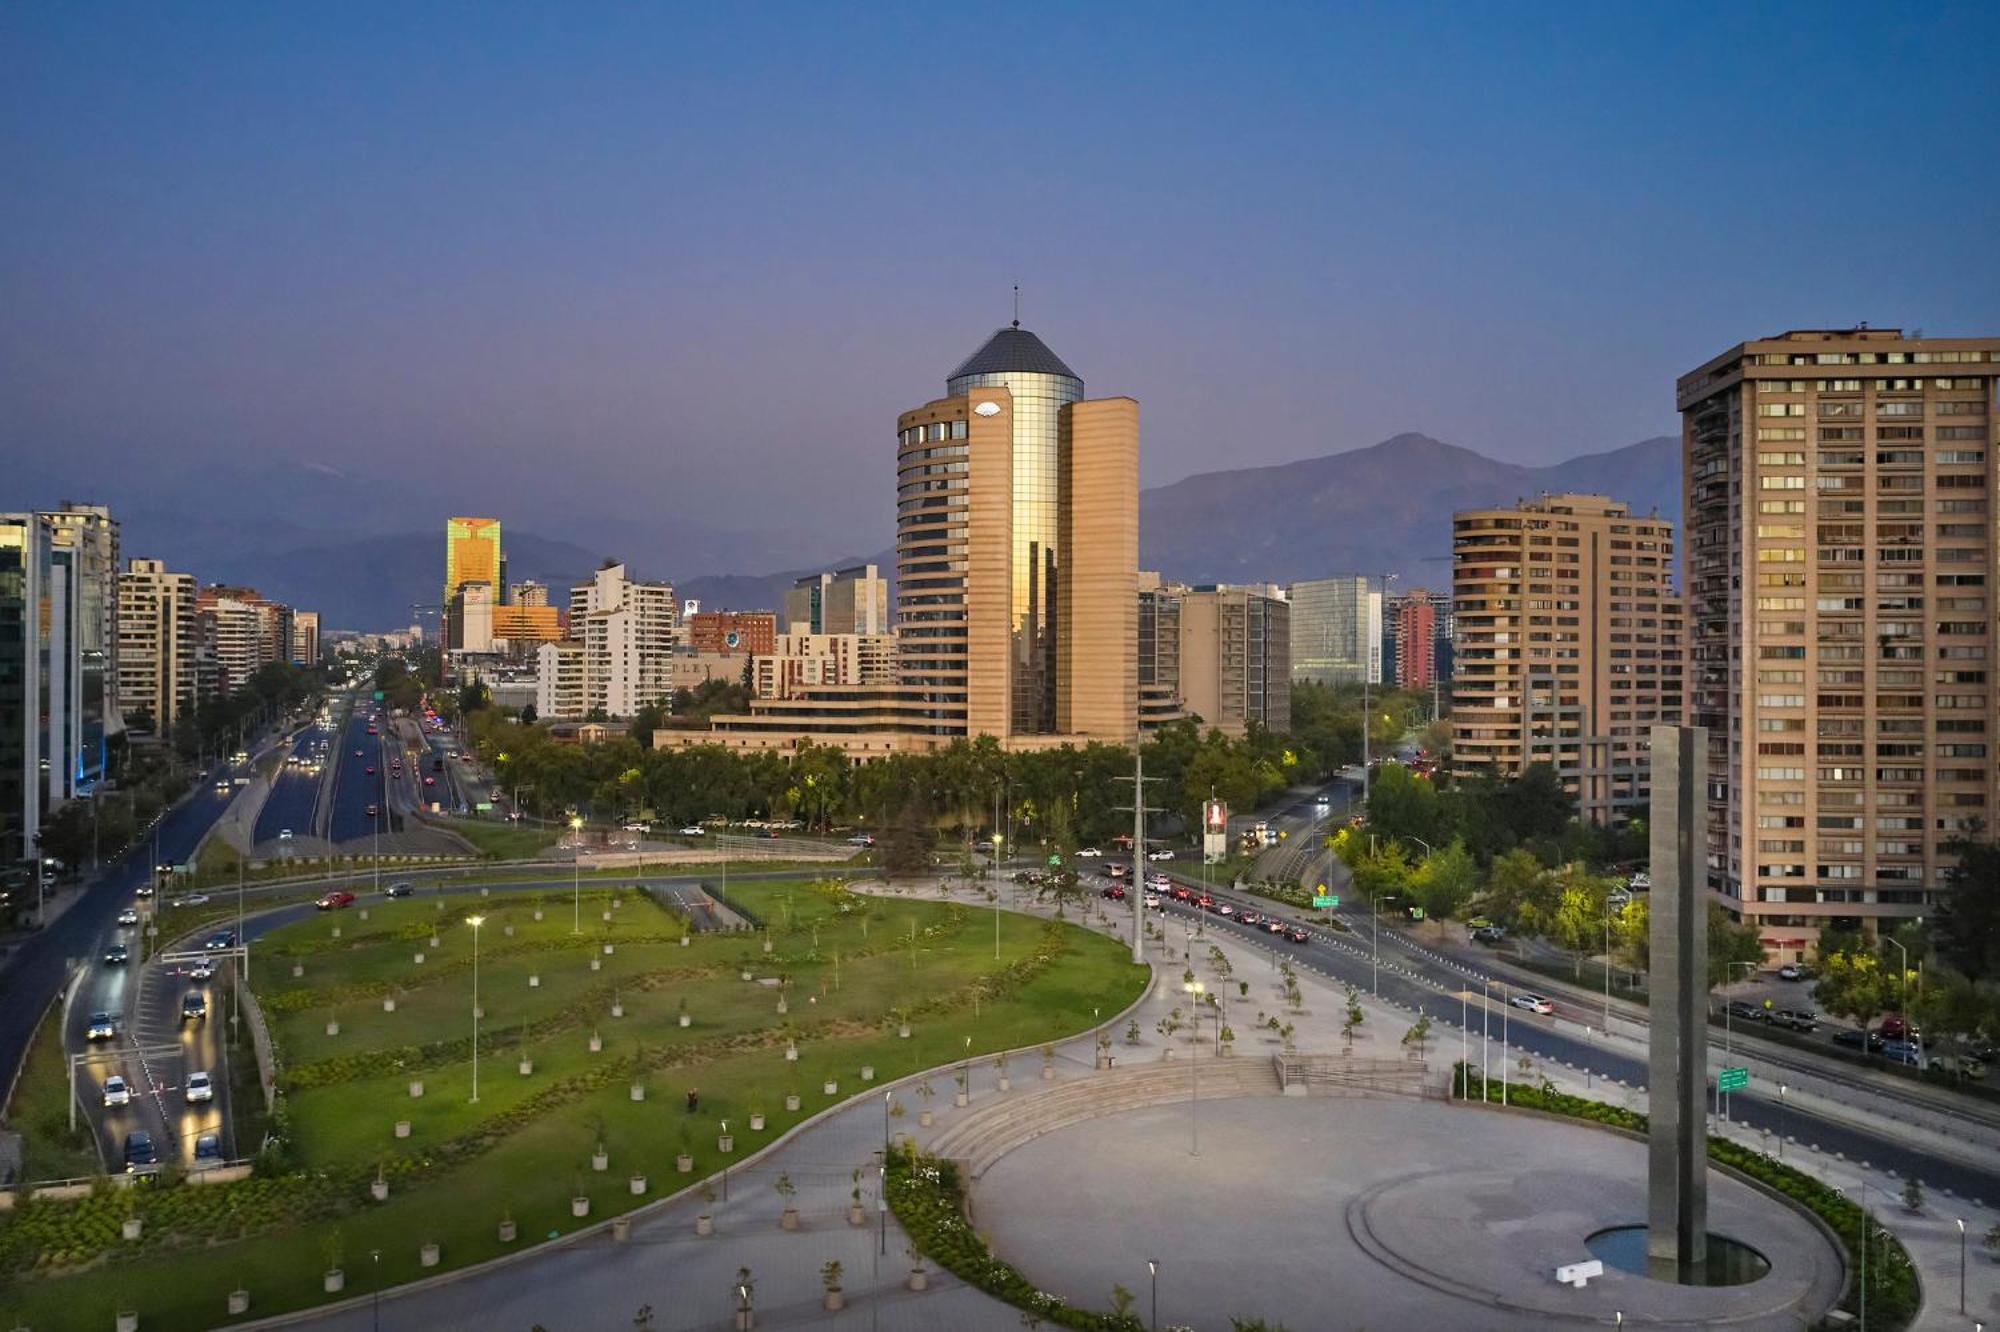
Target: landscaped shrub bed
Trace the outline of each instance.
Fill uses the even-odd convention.
[[[1836,1233],[1851,1263],[1860,1250],[1864,1217],[1861,1206],[1837,1189],[1765,1153],[1729,1141],[1708,1139],[1709,1158],[1756,1180],[1809,1209]],[[1921,1305],[1920,1285],[1912,1261],[1901,1243],[1877,1222],[1868,1221],[1868,1298],[1871,1320],[1890,1330],[1906,1327]],[[1637,1132],[1647,1131],[1648,1117],[1634,1111],[1558,1091],[1546,1084],[1509,1083],[1506,1093],[1509,1106],[1570,1117]],[[1455,1093],[1464,1100],[1482,1096],[1481,1074],[1462,1063],[1456,1066]],[[1839,1308],[1859,1315],[1859,1285],[1852,1281]],[[1498,1095],[1489,1093],[1489,1104],[1499,1104]]]
[[[989,1294],[1050,1323],[1087,1332],[1144,1332],[1145,1323],[1129,1314],[1106,1313],[1073,1307],[1055,1295],[1039,1290],[1006,1261],[997,1258],[965,1218],[963,1191],[955,1163],[900,1145],[890,1151],[886,1178],[889,1205],[917,1250],[942,1267]]]

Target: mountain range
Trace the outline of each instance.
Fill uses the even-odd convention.
[[[1405,433],[1366,447],[1278,465],[1208,472],[1140,493],[1141,567],[1183,582],[1281,583],[1342,572],[1397,573],[1405,587],[1447,583],[1451,513],[1461,508],[1503,506],[1545,492],[1601,493],[1677,519],[1680,505],[1679,440],[1667,435],[1537,468],[1505,462],[1421,434]],[[442,504],[436,493],[382,485],[326,467],[282,465],[202,478],[122,476],[86,493],[46,472],[11,476],[8,504],[50,505],[68,496],[111,505],[123,524],[124,553],[157,557],[208,582],[245,582],[276,598],[319,611],[327,628],[385,629],[411,623],[414,607],[436,607],[442,570]],[[640,577],[671,576],[681,594],[712,608],[773,608],[800,575],[870,560],[893,577],[893,548],[819,559],[823,539],[785,531],[729,532],[671,513],[650,521],[610,515],[556,517],[558,538],[502,521],[509,580],[536,579],[561,592],[610,556],[627,559]],[[791,565],[770,573],[700,572],[757,566]]]

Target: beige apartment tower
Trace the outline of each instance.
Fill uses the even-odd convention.
[[[118,580],[118,639],[116,659],[119,703],[128,713],[149,715],[158,734],[167,735],[177,720],[193,711],[198,699],[197,649],[202,632],[196,608],[197,584],[194,575],[169,571],[160,560],[133,559]]]
[[[1769,957],[1798,961],[1828,922],[1879,928],[1922,915],[1943,889],[1949,839],[1992,817],[1999,774],[1992,751],[1994,526],[1994,401],[2000,338],[1926,339],[1869,328],[1797,331],[1737,345],[1679,379],[1687,537],[1690,722],[1710,729],[1706,881],[1726,906],[1760,928]]]
[[[809,684],[776,698],[754,700],[748,714],[718,717],[711,732],[661,731],[660,745],[719,743],[735,748],[789,749],[804,740],[839,745],[858,758],[937,747],[957,737],[991,735],[1011,749],[1091,742],[1128,743],[1137,735],[1137,500],[1138,404],[1130,398],[1084,399],[1082,382],[1035,334],[1015,326],[1001,329],[946,379],[946,395],[899,414],[896,424],[896,678],[893,684]]]
[[[1486,771],[1512,777],[1534,763],[1551,764],[1587,819],[1605,823],[1644,813],[1650,798],[1648,740],[1653,724],[1679,724],[1682,714],[1682,609],[1672,585],[1673,524],[1657,516],[1635,517],[1623,503],[1602,496],[1563,494],[1521,502],[1516,508],[1461,511],[1452,520],[1456,671],[1452,686],[1453,767],[1463,775]]]

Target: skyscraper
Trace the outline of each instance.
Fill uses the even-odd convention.
[[[1001,329],[946,379],[947,395],[902,413],[896,423],[898,682],[892,686],[823,686],[753,703],[750,714],[718,717],[713,733],[662,732],[662,744],[723,743],[749,748],[784,748],[806,739],[841,744],[857,755],[927,748],[958,736],[992,735],[1013,749],[1091,740],[1129,742],[1137,728],[1137,403],[1130,398],[1084,399],[1082,382],[1036,335],[1015,326]]]
[[[1687,524],[1691,722],[1709,728],[1708,885],[1761,934],[1773,959],[1799,960],[1828,922],[1883,927],[1924,914],[1942,888],[1951,837],[1992,819],[1997,780],[1992,722],[1995,437],[1993,404],[2000,373],[2000,339],[1906,338],[1899,329],[1797,330],[1733,347],[1679,379]]]
[[[1506,509],[1460,511],[1453,518],[1454,596],[1457,630],[1452,716],[1453,766],[1463,775],[1483,771],[1510,777],[1539,762],[1551,765],[1586,818],[1601,824],[1644,812],[1650,796],[1649,733],[1654,723],[1679,724],[1682,714],[1682,609],[1672,584],[1673,528],[1664,518],[1632,516],[1623,503],[1594,495],[1549,495]]]
[[[441,607],[449,607],[460,588],[468,582],[483,582],[490,588],[495,602],[500,600],[504,586],[504,568],[501,544],[501,526],[498,518],[455,517],[447,519],[444,586],[440,601]]]
[[[1343,575],[1292,583],[1286,592],[1291,608],[1291,669],[1293,678],[1327,684],[1383,683],[1384,592],[1379,580],[1362,575]]]
[[[176,720],[195,706],[199,696],[197,650],[201,635],[196,608],[197,584],[194,575],[171,572],[159,560],[133,559],[119,580],[119,613],[117,664],[121,707],[129,714],[146,714],[159,734],[168,734]]]
[[[887,585],[874,564],[864,564],[799,578],[787,593],[784,607],[787,633],[795,634],[877,635],[889,631]]]

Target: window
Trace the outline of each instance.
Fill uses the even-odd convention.
[[[1758,403],[1758,416],[1763,417],[1803,417],[1805,413],[1804,403],[1779,403]]]

